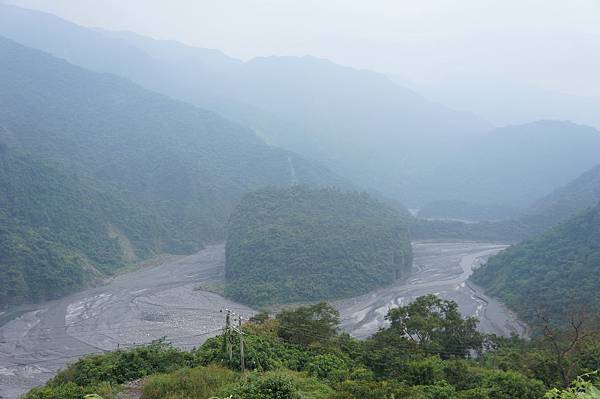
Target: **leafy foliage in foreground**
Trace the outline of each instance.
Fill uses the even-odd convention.
[[[590,382],[579,376],[568,388],[561,390],[554,388],[545,394],[544,399],[600,399],[600,390]]]
[[[116,399],[122,383],[144,378],[142,399],[207,399],[213,397],[239,399],[303,398],[314,399],[538,399],[544,397],[554,399],[594,398],[597,390],[588,378],[577,380],[571,388],[565,387],[555,361],[552,348],[544,339],[535,337],[532,341],[486,336],[467,344],[467,351],[455,349],[444,335],[436,336],[440,322],[446,322],[448,331],[463,329],[467,336],[476,334],[474,320],[454,318],[455,303],[430,296],[418,299],[416,304],[392,310],[388,315],[393,324],[365,340],[357,340],[345,334],[313,334],[306,327],[311,325],[319,331],[331,331],[332,326],[329,318],[318,319],[319,314],[336,314],[324,304],[302,307],[293,315],[294,310],[287,310],[287,323],[282,316],[271,318],[263,314],[244,324],[247,374],[240,374],[239,341],[233,338],[233,360],[224,350],[225,336],[212,337],[192,352],[181,351],[161,342],[126,351],[85,357],[63,372],[44,387],[33,389],[25,399],[80,399],[84,393],[96,392],[106,399]],[[600,340],[597,336],[568,359],[574,365],[573,372],[582,375],[600,367]],[[412,333],[431,338],[425,343],[406,335],[397,323],[399,315]]]
[[[286,189],[268,188],[246,194],[230,219],[226,252],[226,284],[225,293],[236,300],[253,305],[310,301],[356,295],[380,286],[384,286],[406,275],[412,265],[412,255],[407,229],[396,211],[373,199],[366,194],[341,192],[333,189],[312,190],[299,186]]]
[[[390,309],[386,318],[390,321],[390,330],[395,330],[400,335],[406,336],[428,350],[438,352],[443,359],[454,356],[467,357],[470,350],[481,348],[483,341],[482,336],[476,330],[478,321],[475,317],[461,318],[456,302],[443,300],[434,295],[426,295],[418,298],[408,305],[397,308]]]
[[[473,281],[485,288],[488,294],[499,297],[510,307],[514,309],[528,321],[533,321],[536,311],[540,310],[547,314],[567,316],[574,308],[585,309],[591,313],[600,311],[600,298],[597,294],[600,290],[600,204],[593,208],[583,212],[539,237],[518,244],[489,259],[486,265],[475,272],[472,277]]]

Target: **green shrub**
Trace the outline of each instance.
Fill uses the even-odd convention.
[[[347,364],[340,357],[330,354],[326,354],[322,355],[317,355],[307,364],[305,369],[309,375],[314,376],[320,379],[332,381],[332,382],[345,380],[349,373]]]
[[[209,366],[190,369],[184,369],[168,374],[162,374],[149,377],[143,388],[143,399],[183,398],[196,399],[205,399],[218,394],[223,387],[235,383],[239,380],[239,375],[233,371],[217,366]]]
[[[300,399],[301,397],[298,388],[290,376],[280,372],[260,374],[257,373],[250,375],[247,380],[229,392],[235,399]]]
[[[194,366],[194,356],[190,353],[173,347],[161,339],[148,345],[124,351],[119,351],[106,354],[86,356],[65,370],[61,372],[51,381],[51,385],[57,385],[72,382],[82,386],[96,385],[102,382],[120,384],[140,378],[151,374],[172,371],[184,367]]]
[[[87,386],[83,387],[69,381],[68,383],[55,385],[49,385],[42,387],[35,388],[28,392],[24,397],[24,399],[83,399],[84,397],[89,398],[112,399],[116,397],[118,390],[112,384],[101,384],[97,386]]]

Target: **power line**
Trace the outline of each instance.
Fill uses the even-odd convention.
[[[4,336],[0,339],[0,343],[7,342],[19,342],[31,338],[37,340],[58,339],[70,336],[67,330],[75,327],[68,326],[44,330],[35,330],[34,333],[42,333],[37,337],[29,335],[21,336]],[[135,322],[137,324],[123,324],[114,327],[102,329],[95,329],[87,333],[79,334],[79,336],[93,336],[95,332],[127,331],[137,328],[145,328],[144,331],[152,331],[161,330],[169,328],[182,328],[180,327],[163,327],[155,329],[147,329],[148,325]],[[192,321],[205,320],[208,316],[203,317],[195,317],[185,318],[184,321]],[[57,335],[43,334],[47,331],[65,331],[65,334]],[[157,321],[147,321],[151,323],[161,323]],[[217,318],[213,318],[212,321],[217,322]],[[8,340],[3,338],[9,338]]]
[[[21,366],[27,366],[49,362],[61,360],[65,360],[79,358],[88,355],[107,353],[114,352],[111,350],[101,350],[97,351],[88,351],[80,353],[52,358],[44,359],[28,362],[13,362],[14,365]],[[179,337],[175,338],[178,339],[189,338],[193,338],[203,336],[217,332],[222,330],[221,328],[202,333]],[[147,343],[133,344],[124,345],[120,345],[121,348],[128,349],[136,348],[141,347],[148,346],[151,342]],[[173,341],[168,341],[171,343],[177,343]]]

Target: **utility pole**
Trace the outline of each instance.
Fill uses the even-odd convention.
[[[239,318],[239,322],[238,326],[239,326],[240,346],[240,362],[241,372],[244,373],[245,371],[244,347],[244,340],[243,336],[244,334],[242,328],[242,317],[240,314]]]
[[[224,337],[226,350],[229,356],[230,364],[233,360],[232,347],[232,333],[234,332],[239,335],[240,345],[240,368],[242,372],[245,372],[245,366],[244,339],[243,337],[244,333],[242,329],[242,316],[238,314],[238,326],[232,325],[231,318],[237,315],[228,309],[225,309],[225,320]]]
[[[226,350],[229,356],[230,363],[233,360],[231,338],[231,317],[232,313],[230,309],[225,309],[226,315],[225,320],[224,337]]]

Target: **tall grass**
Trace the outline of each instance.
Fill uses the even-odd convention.
[[[144,386],[143,390],[142,399],[207,399],[216,395],[223,387],[238,382],[240,378],[239,374],[233,371],[217,366],[204,367],[188,369],[182,369],[172,373],[156,375],[149,378]]]

